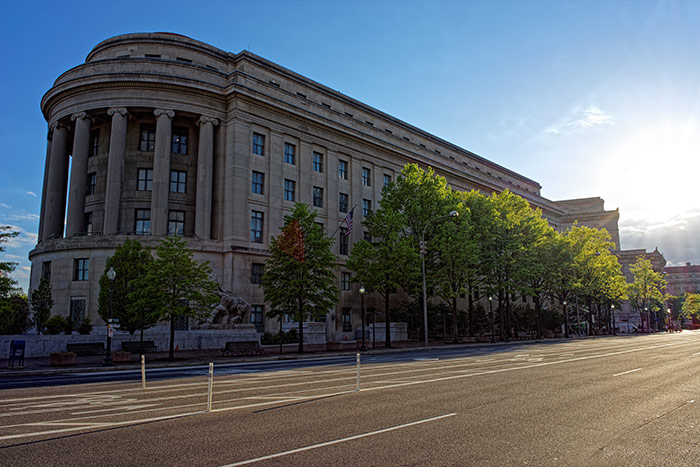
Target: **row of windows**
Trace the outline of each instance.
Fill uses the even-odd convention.
[[[188,128],[173,127],[171,131],[171,153],[187,155],[188,153]],[[155,151],[156,129],[156,125],[152,124],[142,124],[140,127],[140,132],[139,151]]]
[[[258,133],[253,133],[252,144],[252,151],[254,155],[264,156],[265,142],[265,136]],[[289,143],[284,143],[284,162],[292,165],[296,165],[296,145]],[[324,169],[323,154],[313,150],[312,157],[312,168],[314,172],[323,173]],[[344,160],[338,160],[338,170],[339,178],[343,180],[348,180],[348,162]],[[371,169],[367,168],[362,168],[362,184],[366,186],[371,186]],[[386,186],[391,183],[391,175],[384,174],[384,185]]]
[[[170,192],[175,193],[186,193],[186,188],[187,172],[183,171],[172,170],[170,174]],[[152,191],[153,177],[153,169],[149,168],[137,169],[137,191]],[[87,188],[87,195],[91,195],[95,194],[96,186],[96,172],[88,173]]]
[[[134,233],[137,235],[150,235],[151,231],[151,209],[135,209],[135,216]],[[182,236],[184,233],[184,224],[185,212],[172,210],[168,212],[168,235],[175,235]]]

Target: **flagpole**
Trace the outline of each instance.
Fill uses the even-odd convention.
[[[343,224],[343,223],[347,223],[346,222],[347,215],[341,222],[333,233],[329,238],[334,238],[336,233],[337,233]],[[357,202],[352,208],[350,211],[351,213],[357,206]]]

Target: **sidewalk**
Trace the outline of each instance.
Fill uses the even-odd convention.
[[[206,365],[210,362],[219,363],[233,363],[271,360],[312,358],[332,356],[355,355],[360,350],[343,350],[331,351],[323,349],[315,349],[311,346],[306,346],[303,355],[296,352],[296,345],[293,350],[289,347],[284,348],[284,353],[280,354],[279,346],[265,346],[262,356],[238,357],[222,357],[221,349],[175,351],[175,360],[168,360],[168,352],[157,352],[145,354],[146,367],[151,368],[157,368]],[[102,366],[105,356],[78,356],[75,365],[64,367],[50,366],[50,357],[32,358],[25,358],[24,367],[8,367],[8,360],[5,356],[0,362],[0,377],[15,377],[23,375],[58,374],[78,372],[95,371],[135,370],[140,368],[140,355],[132,354],[130,362],[120,362],[108,367]],[[432,340],[427,347],[420,341],[405,341],[393,343],[391,348],[385,348],[382,343],[378,343],[377,348],[373,349],[368,345],[369,350],[360,353],[364,354],[370,354],[400,352],[421,349],[437,349],[507,345],[503,342],[483,343],[446,344],[441,340]],[[542,342],[542,340],[525,340],[521,341],[511,341],[510,344],[533,343]],[[557,339],[546,339],[552,341]]]

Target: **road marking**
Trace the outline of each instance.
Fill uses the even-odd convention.
[[[611,375],[614,377],[623,375],[639,371],[643,370],[641,369],[643,368],[639,368],[635,369],[619,373]]]
[[[256,458],[225,465],[224,467],[231,467],[250,464],[262,461],[297,453],[328,446],[354,440],[376,435],[392,431],[449,417],[457,415],[455,412],[443,415],[396,426],[361,434],[308,446],[278,453]]]

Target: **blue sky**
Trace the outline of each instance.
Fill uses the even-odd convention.
[[[700,262],[700,206],[697,189],[700,166],[700,1],[563,1],[299,1],[288,1],[110,2],[66,1],[8,2],[0,20],[3,32],[3,71],[0,75],[0,130],[5,149],[0,174],[0,225],[11,225],[22,234],[11,242],[1,259],[20,262],[15,276],[26,291],[29,268],[27,254],[36,241],[48,127],[38,107],[42,96],[62,72],[81,63],[94,45],[106,38],[125,33],[165,31],[183,34],[230,52],[248,50],[540,182],[543,196],[554,200],[601,195],[608,209],[620,208],[621,247],[659,249],[670,263]]]

